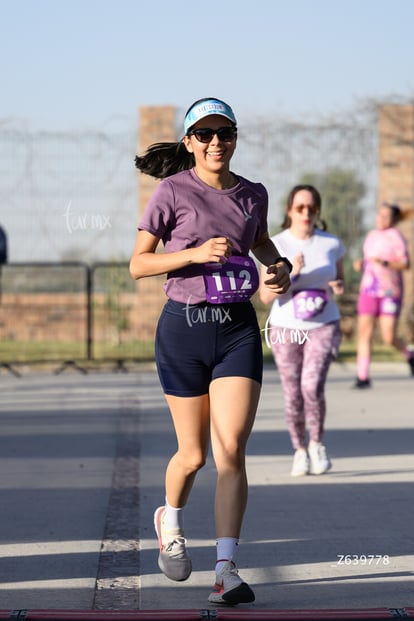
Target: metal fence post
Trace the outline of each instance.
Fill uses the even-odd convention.
[[[92,271],[95,268],[88,265],[86,266],[86,270],[87,306],[87,329],[86,333],[87,343],[87,360],[89,361],[93,360],[93,312],[92,305],[93,301],[92,296]]]

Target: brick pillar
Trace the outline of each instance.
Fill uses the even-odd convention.
[[[400,205],[402,209],[414,209],[414,105],[385,104],[379,107],[378,121],[379,139],[379,167],[378,198],[379,202],[384,201]],[[412,265],[412,269],[404,273],[405,294],[404,303],[400,324],[400,333],[414,344],[414,216],[400,223],[399,228],[408,241]]]
[[[138,153],[143,154],[149,145],[158,142],[172,142],[178,139],[175,134],[175,119],[176,109],[172,106],[165,106],[159,107],[152,106],[148,107],[141,107],[139,110],[139,126]],[[157,186],[158,181],[147,175],[138,172],[138,190],[139,214],[142,214],[146,204]]]
[[[166,299],[163,287],[165,276],[143,278],[137,282],[137,289],[139,313],[135,315],[136,324],[135,333],[139,340],[147,340],[153,342],[158,318]],[[139,109],[139,132],[137,152],[142,155],[150,145],[159,142],[173,142],[177,140],[175,132],[175,120],[176,110],[174,106],[152,107],[143,107]],[[137,171],[138,195],[138,217],[142,214],[148,201],[158,185],[159,180]],[[158,247],[158,251],[163,252],[162,241]]]

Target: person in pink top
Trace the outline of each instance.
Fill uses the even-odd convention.
[[[414,352],[410,351],[403,340],[397,336],[397,327],[403,299],[403,283],[402,272],[410,267],[410,261],[406,240],[396,226],[405,216],[399,206],[384,202],[379,207],[376,220],[376,228],[367,234],[363,247],[363,259],[354,262],[354,269],[362,272],[357,306],[358,318],[357,377],[354,387],[360,389],[369,388],[371,384],[369,373],[371,358],[372,341],[377,318],[383,342],[403,353],[409,365],[411,373],[414,376]]]

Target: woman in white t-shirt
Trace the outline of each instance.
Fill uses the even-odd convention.
[[[325,385],[330,363],[336,357],[341,340],[340,313],[333,294],[343,294],[343,257],[346,251],[341,240],[326,231],[324,223],[319,220],[321,208],[321,197],[317,189],[310,185],[296,185],[288,195],[283,231],[272,238],[277,247],[294,263],[291,277],[292,285],[288,292],[277,296],[264,285],[267,276],[265,266],[262,270],[259,293],[261,301],[272,305],[266,327],[266,341],[271,348],[283,387],[286,419],[293,447],[295,451],[291,475],[324,474],[332,467],[323,442],[324,426],[326,411]],[[306,444],[306,431],[310,442]]]

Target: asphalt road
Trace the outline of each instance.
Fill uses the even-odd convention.
[[[60,374],[27,369],[19,379],[2,369],[0,380],[0,609],[119,610],[207,609],[215,562],[213,508],[215,469],[211,458],[198,476],[186,512],[186,533],[194,571],[186,583],[172,583],[157,571],[157,545],[152,526],[153,511],[164,500],[164,469],[176,443],[157,377],[152,367],[132,367],[128,373],[92,372],[84,375],[71,368]],[[295,479],[290,476],[292,452],[283,417],[283,398],[277,374],[272,366],[266,367],[259,412],[248,447],[249,501],[238,558],[240,573],[254,588],[257,602],[246,607],[261,610],[400,608],[414,606],[414,539],[412,521],[414,510],[414,382],[404,364],[375,364],[373,370],[374,389],[364,391],[351,390],[355,366],[333,364],[327,386],[328,410],[325,442],[334,465],[330,474]]]

